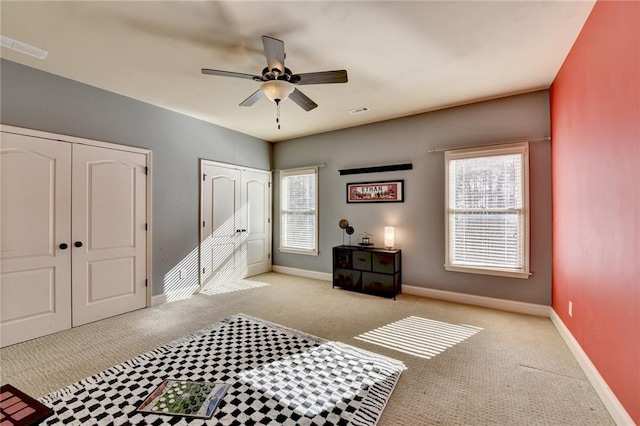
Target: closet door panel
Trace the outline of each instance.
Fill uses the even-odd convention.
[[[146,194],[145,155],[104,148],[74,144],[73,153],[73,270],[72,274],[73,292],[73,326],[79,325],[138,309],[146,306]]]
[[[71,201],[71,148],[70,144],[33,137],[3,132],[0,148],[0,209],[0,346],[5,346],[66,329],[71,328],[71,250],[61,248],[60,244],[70,245],[71,233],[70,215]]]
[[[241,263],[246,270],[246,276],[251,276],[271,271],[271,262],[269,257],[270,247],[270,190],[269,183],[272,175],[268,172],[242,171],[242,201],[243,221],[247,225],[242,227],[247,231],[242,235],[243,246]]]
[[[218,284],[235,280],[244,277],[236,271],[236,261],[238,242],[240,241],[242,225],[238,210],[240,203],[240,171],[206,164],[203,167],[202,212],[203,224],[200,249],[201,259],[201,281],[205,288],[214,286]]]

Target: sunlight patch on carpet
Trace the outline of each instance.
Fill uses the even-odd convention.
[[[267,286],[270,284],[262,282],[248,280],[244,279],[234,281],[225,283],[205,288],[202,292],[204,294],[211,295],[227,293],[245,290]]]
[[[351,348],[338,342],[326,342],[326,343],[261,366],[259,368],[242,372],[238,376],[241,381],[256,390],[305,417],[312,417],[332,412],[336,406],[353,412],[355,408],[347,408],[352,400],[360,400],[369,395],[374,399],[381,401],[393,390],[394,383],[388,379],[399,368],[404,369],[403,365],[397,361]]]
[[[479,332],[483,328],[466,325],[456,325],[414,316],[406,318],[354,337],[359,340],[385,347],[422,358],[429,359],[460,343]]]

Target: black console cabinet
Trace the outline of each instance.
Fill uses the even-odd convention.
[[[382,296],[395,298],[396,294],[401,293],[401,250],[388,250],[380,248],[366,248],[358,246],[343,246],[333,247],[333,287],[337,286],[345,289]]]

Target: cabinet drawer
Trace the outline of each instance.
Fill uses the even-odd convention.
[[[362,272],[354,270],[347,269],[343,269],[335,268],[333,276],[333,285],[341,287],[345,289],[361,290],[362,286]]]
[[[350,269],[352,266],[351,260],[353,251],[351,250],[338,249],[334,249],[334,267],[339,268],[343,268]]]
[[[399,257],[397,254],[389,253],[372,253],[372,271],[377,272],[391,274],[396,273],[399,269]]]
[[[394,297],[396,284],[399,284],[399,278],[400,274],[389,275],[369,272],[363,272],[362,282],[363,284],[363,291],[372,293],[389,295]]]
[[[354,251],[352,260],[354,269],[364,270],[369,271],[371,270],[371,252],[361,251]]]

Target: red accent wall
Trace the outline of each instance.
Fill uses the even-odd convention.
[[[634,421],[640,425],[640,61],[640,1],[603,1],[597,3],[551,87],[553,242],[552,306]],[[573,317],[567,315],[570,300],[573,304]]]

